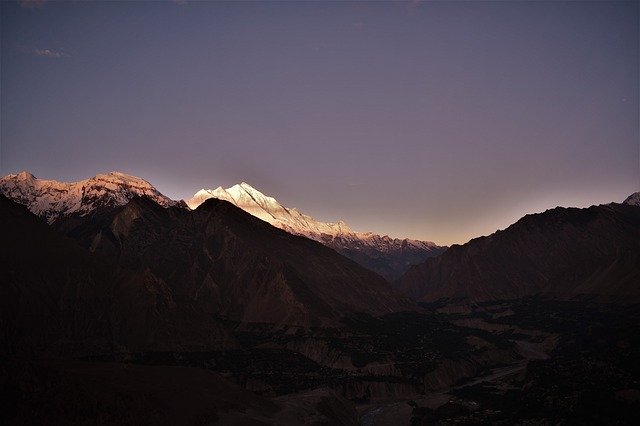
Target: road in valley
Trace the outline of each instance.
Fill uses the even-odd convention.
[[[449,391],[459,389],[487,382],[491,382],[499,379],[519,372],[525,369],[528,361],[522,361],[505,367],[494,369],[487,374],[460,385],[436,392],[431,393],[415,398],[398,401],[368,408],[361,416],[361,426],[371,426],[409,424],[412,414],[412,407],[407,403],[414,400],[418,406],[423,406],[432,408],[436,408],[448,402],[450,398]]]

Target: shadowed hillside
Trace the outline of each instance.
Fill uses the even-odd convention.
[[[544,294],[554,297],[568,298],[580,295],[594,295],[622,301],[636,300],[640,299],[640,207],[620,204],[609,204],[582,209],[574,208],[557,208],[538,214],[528,215],[506,229],[485,237],[477,238],[461,246],[453,246],[440,256],[413,267],[397,282],[398,289],[415,299],[431,301],[443,298],[467,298],[478,301],[520,298],[527,295]]]

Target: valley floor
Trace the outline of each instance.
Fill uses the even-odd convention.
[[[228,324],[240,346],[228,351],[114,354],[71,361],[3,361],[3,394],[10,407],[2,412],[3,424],[37,423],[44,419],[53,424],[80,424],[96,418],[103,424],[175,424],[177,418],[188,424],[267,424],[431,424],[606,423],[633,424],[640,407],[640,315],[637,306],[614,306],[581,301],[562,302],[534,299],[482,304],[467,304],[455,301],[424,305],[424,312],[404,312],[377,318],[361,315],[345,319],[343,328],[309,329],[258,324]]]

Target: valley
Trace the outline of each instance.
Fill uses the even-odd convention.
[[[190,424],[349,424],[376,425],[556,423],[616,419],[630,425],[640,403],[640,375],[635,361],[640,355],[640,318],[636,282],[640,209],[630,204],[601,206],[588,209],[555,210],[525,218],[502,232],[455,247],[414,267],[394,284],[319,242],[281,230],[225,200],[210,198],[193,210],[178,203],[160,204],[153,199],[116,186],[62,213],[39,211],[38,195],[27,207],[0,195],[0,230],[6,238],[0,254],[3,265],[1,294],[2,384],[10,409],[2,413],[4,423],[82,424],[101,418],[105,423],[168,424],[179,418]],[[561,256],[571,256],[572,274],[553,263]],[[549,244],[545,250],[537,243],[542,237]],[[498,258],[506,264],[496,269]]]
[[[640,1],[236,0],[0,0],[0,426],[587,426],[640,425]]]
[[[460,424],[529,422],[540,423],[616,418],[631,425],[638,405],[639,374],[635,361],[640,353],[640,316],[636,305],[620,306],[583,301],[556,302],[538,297],[495,303],[472,304],[449,301],[423,305],[419,311],[391,314],[378,318],[361,315],[346,319],[341,326],[334,328],[313,328],[230,322],[224,324],[238,343],[237,347],[223,351],[191,352],[186,351],[118,353],[81,357],[75,360],[89,369],[129,365],[133,368],[176,369],[210,372],[236,388],[277,407],[259,415],[271,422],[283,414],[281,403],[318,391],[350,413],[341,424],[384,425],[389,424]],[[22,389],[28,376],[17,377],[11,372],[14,385]],[[330,412],[323,422],[334,423],[336,412]],[[121,377],[119,385],[129,389],[133,384]],[[226,408],[225,415],[231,416],[239,408]],[[95,377],[93,383],[100,384],[106,379]],[[34,396],[23,392],[23,399]],[[28,401],[19,399],[18,406]]]

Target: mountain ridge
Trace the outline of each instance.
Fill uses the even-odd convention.
[[[179,201],[174,201],[162,194],[147,181],[138,177],[115,171],[74,182],[62,182],[54,180],[39,179],[26,170],[19,173],[6,175],[0,179],[0,193],[17,202],[28,207],[30,211],[46,220],[50,224],[61,217],[73,214],[83,216],[101,206],[115,206],[124,205],[136,195],[148,197],[164,207],[184,205]]]
[[[266,195],[245,182],[241,182],[226,189],[219,187],[212,189],[201,189],[190,199],[185,201],[188,206],[193,209],[209,198],[221,199],[232,203],[251,214],[271,224],[292,234],[304,236],[327,245],[347,257],[391,280],[397,278],[412,265],[439,254],[446,249],[432,242],[409,239],[392,238],[369,232],[354,232],[344,221],[330,222],[321,222],[295,208],[285,207],[274,198]]]
[[[623,204],[638,206],[640,206],[640,191],[632,194],[623,201]]]
[[[188,302],[176,303],[176,298],[166,290],[166,286],[146,269],[121,268],[118,260],[82,246],[81,241],[66,235],[31,212],[25,207],[0,194],[0,227],[4,241],[0,248],[0,259],[5,267],[1,270],[0,301],[0,321],[2,354],[33,354],[86,356],[122,351],[171,350],[190,347],[194,350],[233,347],[237,344],[217,320],[192,308]],[[92,213],[74,219],[91,220]]]
[[[353,311],[380,314],[412,308],[413,304],[395,292],[383,278],[315,241],[288,233],[270,225],[224,200],[210,199],[194,210],[172,207],[164,208],[146,197],[134,197],[128,204],[113,208],[103,207],[86,216],[65,218],[55,224],[56,229],[75,239],[91,251],[117,261],[117,266],[152,284],[168,301],[189,300],[195,310],[243,322],[258,322],[297,325],[337,323],[342,316]]]
[[[173,206],[193,209],[210,197],[227,201],[258,218],[287,232],[317,241],[331,248],[391,281],[403,274],[411,265],[419,263],[432,256],[438,255],[446,249],[431,242],[382,236],[371,232],[355,232],[343,221],[329,223],[318,221],[294,208],[288,208],[280,204],[275,198],[265,195],[247,183],[242,182],[229,188],[201,189],[188,201],[175,201],[164,195],[146,180],[121,172],[111,172],[74,182],[61,182],[54,180],[39,179],[26,170],[19,173],[6,175],[0,179],[0,193],[23,205],[50,224],[70,216],[84,216],[103,206],[123,206],[136,196],[146,197],[165,207]]]
[[[631,205],[611,203],[587,208],[568,208],[558,207],[539,213],[527,215],[505,229],[487,236],[475,238],[463,245],[454,245],[439,257],[430,259],[413,267],[395,283],[397,288],[416,300],[433,301],[444,298],[463,298],[480,301],[516,299],[533,295],[547,295],[554,298],[568,298],[588,296],[634,300],[640,300],[640,289],[636,284],[640,277],[640,208]]]

